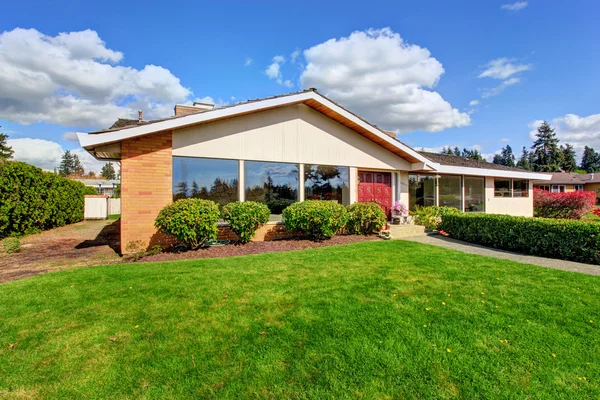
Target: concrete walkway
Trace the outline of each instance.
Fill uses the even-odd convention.
[[[569,261],[521,254],[486,247],[457,240],[439,235],[432,235],[428,236],[418,236],[406,237],[399,239],[409,241],[434,245],[450,249],[468,253],[509,260],[517,262],[531,264],[543,267],[592,275],[600,275],[600,266]]]

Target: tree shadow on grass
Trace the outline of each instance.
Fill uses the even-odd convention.
[[[104,246],[108,246],[119,255],[120,251],[120,219],[118,219],[113,222],[103,227],[103,228],[93,240],[85,240],[75,246],[75,249],[84,249],[94,247]]]

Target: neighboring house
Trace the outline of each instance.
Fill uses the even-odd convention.
[[[84,183],[85,186],[93,187],[97,189],[98,194],[111,196],[114,194],[115,188],[119,185],[120,181],[118,180],[111,180],[89,179],[85,179],[74,179],[80,182]]]
[[[597,198],[600,198],[600,174],[591,173],[587,174],[583,174],[560,172],[552,174],[551,180],[537,180],[533,182],[535,188],[537,188],[551,192],[562,192],[585,191],[592,191],[597,193]]]
[[[188,106],[175,105],[175,117],[143,122],[131,120],[131,124],[88,134],[78,134],[81,145],[97,159],[121,162],[121,242],[123,250],[129,242],[139,241],[151,246],[165,239],[155,233],[154,220],[160,210],[175,199],[190,196],[215,200],[221,204],[238,200],[251,200],[265,202],[273,209],[290,202],[319,198],[346,204],[365,201],[376,201],[388,212],[394,201],[400,200],[410,206],[447,205],[469,212],[481,212],[533,216],[532,179],[550,179],[550,175],[535,173],[451,156],[417,151],[396,139],[394,134],[380,130],[312,89],[218,108],[203,104]],[[260,238],[276,237],[282,228],[274,223],[256,236]]]

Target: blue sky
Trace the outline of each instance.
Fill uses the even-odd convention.
[[[536,121],[551,120],[563,142],[570,142],[579,149],[588,144],[600,148],[600,23],[600,3],[593,1],[485,1],[303,2],[287,3],[259,2],[55,2],[9,3],[3,6],[0,33],[0,123],[17,151],[17,158],[50,169],[63,149],[79,149],[70,132],[86,132],[105,127],[117,117],[133,117],[139,107],[147,118],[171,115],[173,105],[209,97],[216,103],[231,103],[299,90],[314,85],[322,92],[377,125],[399,132],[398,138],[413,147],[435,149],[445,145],[478,148],[489,157],[507,143],[518,153],[523,145],[529,146]],[[99,165],[86,157],[86,167],[97,170]]]

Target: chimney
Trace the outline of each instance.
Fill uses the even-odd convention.
[[[194,102],[192,106],[184,105],[176,105],[174,109],[175,116],[179,116],[184,115],[193,114],[210,110],[214,108],[213,104]]]
[[[142,116],[142,112],[140,109],[138,112],[138,122],[142,122],[143,118]]]

